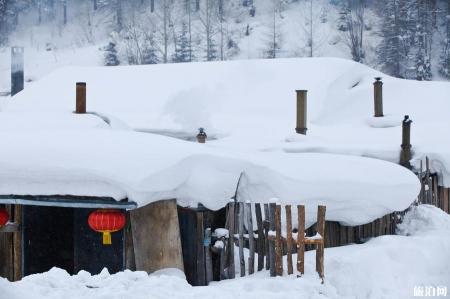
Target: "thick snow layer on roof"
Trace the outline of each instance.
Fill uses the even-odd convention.
[[[291,153],[306,152],[322,152],[368,156],[398,162],[401,140],[401,122],[404,115],[409,115],[413,121],[412,128],[413,159],[432,158],[434,170],[441,173],[441,184],[450,187],[450,143],[438,133],[449,131],[448,112],[450,108],[450,83],[440,82],[420,82],[397,79],[385,75],[366,66],[342,59],[329,58],[260,60],[121,67],[72,67],[61,69],[32,85],[14,98],[14,103],[5,109],[11,111],[52,111],[69,112],[74,109],[75,81],[87,81],[88,110],[113,116],[131,128],[181,137],[194,136],[197,127],[204,127],[217,146],[253,150],[282,151]],[[308,89],[308,137],[303,137],[294,133],[295,123],[295,89]],[[373,83],[376,76],[383,76],[384,118],[373,118]]]
[[[317,204],[327,204],[327,218],[349,224],[365,223],[393,211],[404,210],[415,198],[419,189],[418,181],[411,172],[393,163],[357,156],[371,156],[396,162],[399,154],[401,110],[396,110],[403,100],[385,91],[386,112],[393,116],[380,120],[372,120],[372,77],[380,74],[367,67],[340,59],[283,59],[126,67],[68,68],[62,69],[29,86],[11,100],[0,115],[0,137],[9,146],[0,148],[0,194],[61,194],[111,196],[117,199],[127,197],[142,206],[156,200],[175,198],[183,205],[195,206],[200,202],[212,209],[223,207],[235,193],[239,176],[244,173],[238,189],[238,200],[265,202],[276,196],[282,204],[306,203],[308,223],[314,222]],[[308,136],[292,134],[295,126],[295,89],[309,89],[309,125]],[[449,85],[419,84],[387,78],[384,86],[395,86],[395,95],[399,89],[410,95],[410,87],[432,91],[447,90]],[[76,81],[87,81],[87,109],[96,114],[74,115]],[[183,140],[195,138],[197,127],[205,127],[209,138],[206,145]],[[417,109],[419,101],[411,101]]]

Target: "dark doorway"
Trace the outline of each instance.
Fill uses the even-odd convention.
[[[23,274],[28,275],[47,271],[53,267],[60,267],[68,272],[73,275],[73,209],[67,208],[51,207],[29,206],[24,206],[23,209],[23,249],[24,265]]]
[[[112,245],[102,245],[102,234],[90,229],[87,219],[92,209],[82,209],[34,206],[23,206],[23,270],[24,275],[46,272],[53,267],[58,267],[64,269],[70,274],[75,274],[84,269],[92,274],[98,274],[103,268],[107,268],[110,273],[115,273],[124,269],[124,237],[123,230],[112,233]]]

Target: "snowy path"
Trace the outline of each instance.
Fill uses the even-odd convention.
[[[450,216],[436,208],[424,205],[412,210],[406,217],[399,230],[400,235],[378,237],[362,245],[353,245],[325,250],[325,266],[326,282],[322,285],[314,272],[314,252],[307,252],[306,257],[306,274],[303,278],[285,277],[270,278],[268,272],[262,272],[243,278],[215,283],[207,287],[191,287],[182,276],[180,272],[168,270],[149,275],[143,272],[135,272],[127,271],[110,276],[106,271],[94,277],[84,271],[75,276],[69,276],[64,270],[54,269],[46,273],[29,276],[16,283],[9,283],[4,278],[0,280],[0,299],[57,298],[73,299],[86,298],[162,298],[234,298],[259,299],[276,298],[413,298],[414,286],[422,286],[447,287],[447,295],[450,290],[450,258],[446,253],[450,252]]]

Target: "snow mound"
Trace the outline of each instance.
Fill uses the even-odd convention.
[[[421,205],[419,206],[413,206],[409,212],[405,216],[401,224],[399,224],[397,233],[402,235],[409,236],[426,235],[436,231],[439,232],[445,231],[450,233],[450,218],[447,213],[430,205]]]

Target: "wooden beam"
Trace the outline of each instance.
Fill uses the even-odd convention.
[[[270,233],[269,236],[269,246],[270,266],[270,276],[272,277],[276,276],[275,261],[275,243],[274,241],[270,239]],[[273,233],[274,231],[275,233],[275,217],[276,203],[270,203],[269,206],[269,232]]]
[[[240,276],[242,277],[246,275],[245,268],[244,247],[244,236],[243,238],[244,232],[244,207],[245,207],[243,202],[239,202],[239,215],[238,219],[239,223],[239,249],[240,269]]]

